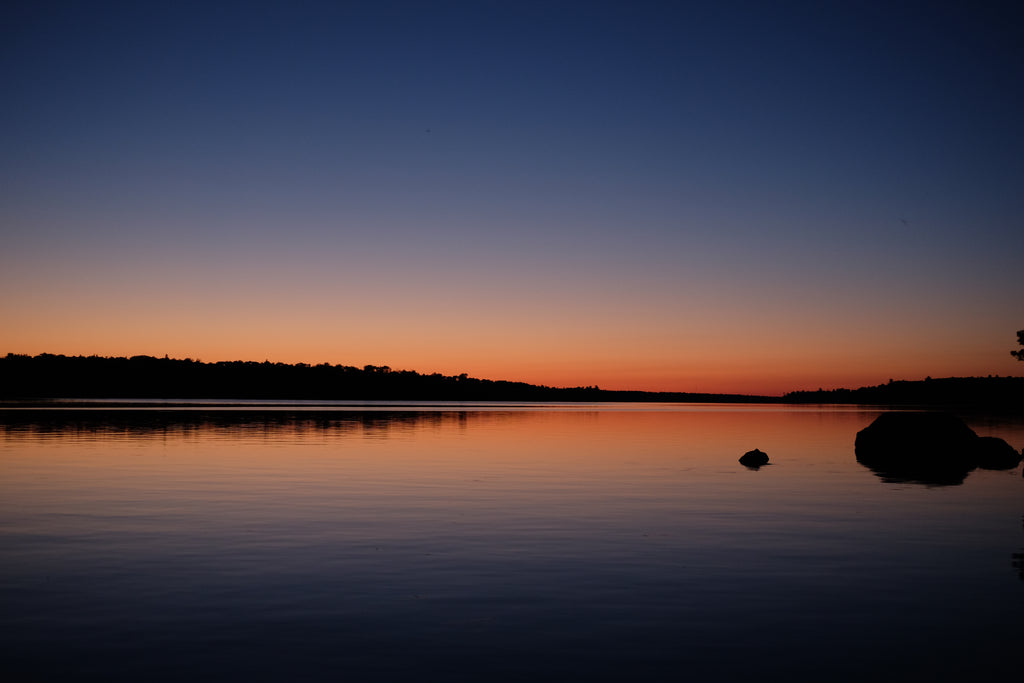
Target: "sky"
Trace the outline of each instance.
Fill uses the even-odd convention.
[[[1022,374],[1010,352],[1024,323],[1024,8],[1013,2],[520,2],[480,0],[476,2],[45,2],[12,0],[0,12],[0,353],[135,356],[367,365],[562,386],[778,394],[791,390],[875,385],[894,379]]]

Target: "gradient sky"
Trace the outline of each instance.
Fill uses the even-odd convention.
[[[1012,2],[310,2],[14,2],[0,9],[0,352],[160,356],[374,365],[557,385],[663,390],[773,393],[955,375],[1020,374],[1022,367],[1009,354],[1024,323],[1024,9]]]

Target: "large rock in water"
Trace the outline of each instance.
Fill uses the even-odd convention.
[[[960,419],[948,413],[908,412],[883,413],[870,425],[856,434],[855,451],[857,460],[888,482],[918,482],[931,485],[945,485],[960,484],[972,470],[978,467],[993,469],[1011,469],[1020,462],[1021,456],[1003,440],[993,437],[980,437]]]

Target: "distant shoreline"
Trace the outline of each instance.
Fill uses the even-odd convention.
[[[323,363],[318,365],[243,361],[204,362],[190,359],[157,358],[150,356],[118,357],[8,354],[0,359],[0,400],[103,398],[114,399],[200,400],[205,399],[239,400],[436,401],[475,402],[484,401],[573,402],[764,402],[780,402],[780,397],[734,394],[602,390],[596,386],[554,387],[502,380],[477,379],[464,374],[450,376],[368,365],[361,368]]]
[[[221,406],[231,401],[245,402],[249,408],[254,400],[283,403],[336,401],[350,405],[382,402],[416,404],[500,402],[510,403],[721,403],[882,405],[903,406],[945,406],[1016,409],[1024,406],[1024,377],[943,378],[914,381],[891,381],[887,384],[862,388],[790,392],[780,397],[739,394],[602,390],[596,386],[566,388],[469,377],[465,374],[449,376],[374,366],[355,367],[325,364],[316,365],[237,361],[207,363],[190,359],[157,358],[150,356],[117,357],[9,354],[0,358],[0,405],[40,403],[49,407],[72,404],[79,399],[103,400],[136,403],[140,400],[155,401],[166,407],[198,405],[214,400]]]

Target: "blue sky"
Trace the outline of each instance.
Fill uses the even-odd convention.
[[[1014,373],[1009,351],[1024,320],[1018,265],[1024,252],[1024,28],[1021,9],[1010,3],[507,3],[14,3],[5,8],[0,70],[9,104],[0,111],[3,316],[12,323],[0,335],[0,351],[170,355],[380,364],[550,383],[692,390],[751,388],[768,391],[885,380],[890,376]],[[111,303],[122,295],[139,298],[128,309]]]

